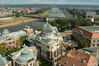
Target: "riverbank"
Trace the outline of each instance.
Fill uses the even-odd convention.
[[[0,28],[5,28],[6,27],[13,26],[24,23],[36,21],[40,21],[42,19],[34,19],[32,18],[28,19],[25,17],[24,19],[20,19],[9,22],[10,21],[4,22],[4,23],[0,25]],[[21,18],[23,18],[22,16]],[[2,22],[1,21],[1,23],[2,23]]]

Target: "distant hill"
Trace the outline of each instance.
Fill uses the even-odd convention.
[[[53,7],[66,8],[68,7],[71,8],[69,7],[74,8],[99,8],[99,5],[83,5],[71,4],[0,4],[0,7]]]

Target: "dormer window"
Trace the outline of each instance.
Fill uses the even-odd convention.
[[[75,66],[75,64],[71,65],[74,66]]]
[[[58,66],[61,66],[61,64],[58,64]]]
[[[83,31],[79,30],[78,32],[81,34],[83,34]]]
[[[11,40],[11,37],[8,37],[10,38],[6,38],[9,40]]]

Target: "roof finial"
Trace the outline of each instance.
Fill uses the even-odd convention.
[[[46,21],[48,25],[48,17],[46,17]]]
[[[25,43],[24,45],[24,49],[26,47]]]

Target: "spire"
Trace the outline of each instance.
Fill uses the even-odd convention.
[[[46,21],[48,25],[48,17],[46,17]]]

